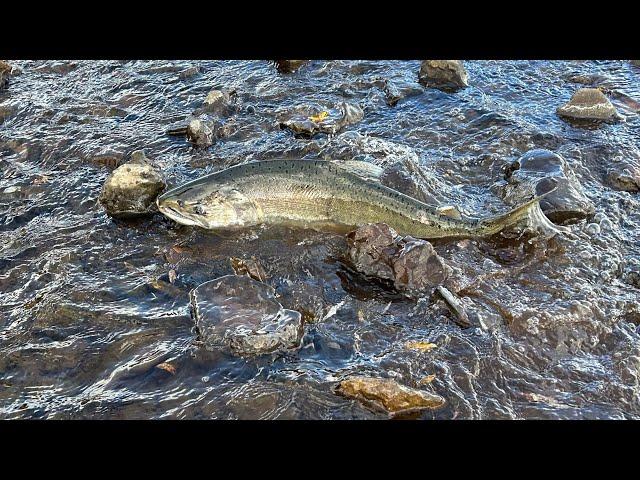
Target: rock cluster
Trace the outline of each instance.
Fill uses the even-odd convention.
[[[419,81],[426,86],[443,90],[444,91],[455,91],[468,86],[468,75],[461,61],[457,60],[424,60],[421,65],[419,76]]]
[[[503,191],[503,199],[509,203],[515,205],[520,204],[531,198],[531,194],[541,195],[555,188],[553,192],[540,201],[540,206],[545,215],[555,223],[561,224],[567,221],[575,221],[592,215],[595,211],[595,206],[586,196],[581,185],[565,159],[560,155],[545,149],[535,149],[527,152],[509,166],[505,175],[505,179],[508,183]]]
[[[302,316],[299,312],[286,309],[275,299],[273,288],[248,276],[242,275],[228,275],[201,284],[190,292],[190,297],[196,324],[200,338],[207,347],[227,346],[235,355],[250,356],[296,348],[300,346],[304,332]]]
[[[141,149],[132,153],[131,160],[115,169],[108,177],[99,196],[99,201],[104,207],[110,216],[123,218],[143,215],[154,211],[156,198],[166,185],[163,177],[150,163]]]
[[[609,121],[618,119],[619,115],[615,108],[601,90],[596,88],[581,88],[574,93],[569,102],[557,109],[557,113],[562,117],[577,120],[590,120]]]
[[[295,114],[285,120],[280,122],[280,127],[288,129],[295,133],[309,138],[319,133],[331,134],[335,134],[346,126],[356,123],[362,120],[364,116],[363,109],[356,105],[343,102],[335,108],[323,111],[313,107],[303,114]]]
[[[335,390],[337,394],[360,401],[368,407],[384,411],[392,415],[398,415],[419,412],[423,410],[441,408],[445,403],[445,399],[436,394],[402,385],[391,379],[356,376],[345,379],[340,382]]]
[[[451,274],[452,270],[437,253],[431,244],[427,241],[413,238],[409,236],[401,237],[390,227],[383,223],[365,225],[350,233],[347,237],[349,247],[348,258],[356,270],[368,276],[391,281],[398,290],[409,293],[432,293],[435,288],[445,282]]]

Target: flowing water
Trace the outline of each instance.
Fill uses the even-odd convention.
[[[423,88],[417,81],[420,61],[312,61],[293,74],[281,74],[267,61],[12,61],[21,70],[0,97],[0,418],[362,419],[387,417],[333,392],[336,382],[352,374],[391,377],[403,384],[433,391],[446,398],[446,407],[421,414],[424,419],[640,418],[640,289],[627,273],[640,265],[640,205],[638,194],[613,190],[604,179],[608,167],[622,161],[640,163],[640,121],[633,103],[612,101],[627,121],[588,129],[568,124],[554,113],[580,85],[569,80],[577,75],[600,76],[607,87],[640,101],[640,68],[623,61],[466,61],[471,86],[454,94]],[[110,170],[139,148],[164,172],[170,186],[245,161],[275,158],[357,158],[384,165],[402,158],[415,162],[437,202],[459,205],[464,213],[484,216],[508,209],[491,186],[502,180],[504,167],[531,148],[549,148],[565,157],[596,209],[595,217],[568,225],[572,233],[548,239],[505,238],[434,242],[438,253],[457,270],[464,286],[458,294],[481,313],[482,325],[461,330],[441,302],[407,298],[354,273],[344,262],[345,240],[341,235],[275,227],[224,235],[177,225],[159,214],[138,220],[112,220],[96,200]],[[229,257],[257,258],[284,307],[301,311],[306,321],[302,348],[285,353],[243,359],[223,350],[203,348],[197,338],[189,300],[189,290],[211,279],[233,273]],[[181,136],[168,136],[165,131],[188,118],[213,87],[236,89],[239,109],[223,119],[235,132],[206,149],[195,149]],[[332,137],[298,138],[278,126],[278,119],[304,104],[327,109],[343,101],[361,104],[365,118]],[[404,97],[393,108],[386,103],[380,79],[394,86]],[[428,352],[405,348],[412,339],[438,344]],[[436,375],[431,384],[419,386],[427,375]]]

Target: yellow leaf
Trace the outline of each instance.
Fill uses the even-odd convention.
[[[409,349],[417,350],[425,352],[427,352],[437,347],[437,345],[433,343],[422,341],[410,341],[405,343],[405,347]]]
[[[320,123],[321,122],[329,116],[329,113],[326,111],[322,111],[322,112],[315,116],[312,116],[308,117],[308,119],[316,123]]]

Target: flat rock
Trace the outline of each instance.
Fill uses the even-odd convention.
[[[340,382],[334,391],[339,395],[358,400],[368,407],[384,411],[393,415],[412,413],[442,407],[445,403],[444,398],[438,395],[429,392],[408,387],[400,384],[394,380],[389,379],[358,376],[346,379]]]
[[[108,177],[99,196],[99,201],[104,207],[109,215],[113,217],[134,217],[154,212],[156,196],[166,187],[165,181],[161,174],[156,171],[146,158],[144,152],[140,150],[132,153],[131,160],[115,169]]]
[[[544,198],[540,202],[540,206],[545,215],[553,222],[559,224],[569,221],[576,221],[592,215],[595,211],[595,206],[585,195],[580,183],[564,158],[558,154],[544,149],[535,149],[527,152],[508,167],[505,177],[508,183],[502,192],[504,201],[513,205],[519,204],[530,198],[532,194],[540,195],[549,191],[556,187],[555,191]]]
[[[304,332],[302,316],[298,311],[284,309],[275,298],[275,293],[273,288],[248,276],[227,275],[200,285],[190,292],[190,296],[197,328],[201,339],[208,348],[227,347],[235,354],[243,356],[256,355],[297,348],[300,346]]]
[[[403,237],[399,236],[395,230],[383,223],[363,225],[347,235],[347,240],[349,247],[348,258],[356,270],[368,276],[386,280],[392,281],[396,289],[410,294],[417,293],[433,293],[436,287],[444,283],[451,276],[452,270],[437,253],[431,244],[427,240],[416,239],[409,236]]]
[[[583,120],[595,120],[606,121],[615,120],[620,117],[615,108],[603,92],[596,88],[581,88],[574,93],[569,102],[557,109],[558,115],[565,118]]]
[[[297,113],[280,122],[280,127],[288,129],[298,135],[310,137],[320,133],[331,134],[335,134],[346,126],[356,123],[362,120],[364,116],[364,112],[359,106],[343,102],[335,108],[327,110],[321,110],[317,108],[309,108],[303,113]]]
[[[440,89],[446,91],[455,91],[468,86],[468,75],[462,62],[458,60],[424,60],[421,65],[419,76],[419,81],[426,86]]]

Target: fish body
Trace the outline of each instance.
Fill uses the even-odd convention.
[[[157,204],[161,212],[178,223],[210,229],[225,229],[244,228],[265,224],[274,224],[333,231],[348,231],[368,223],[384,222],[401,234],[428,239],[451,237],[476,237],[494,234],[524,217],[533,207],[538,208],[539,196],[504,215],[484,220],[458,219],[443,215],[436,208],[356,173],[333,161],[321,160],[269,160],[243,164],[210,174],[173,189],[158,197]]]

